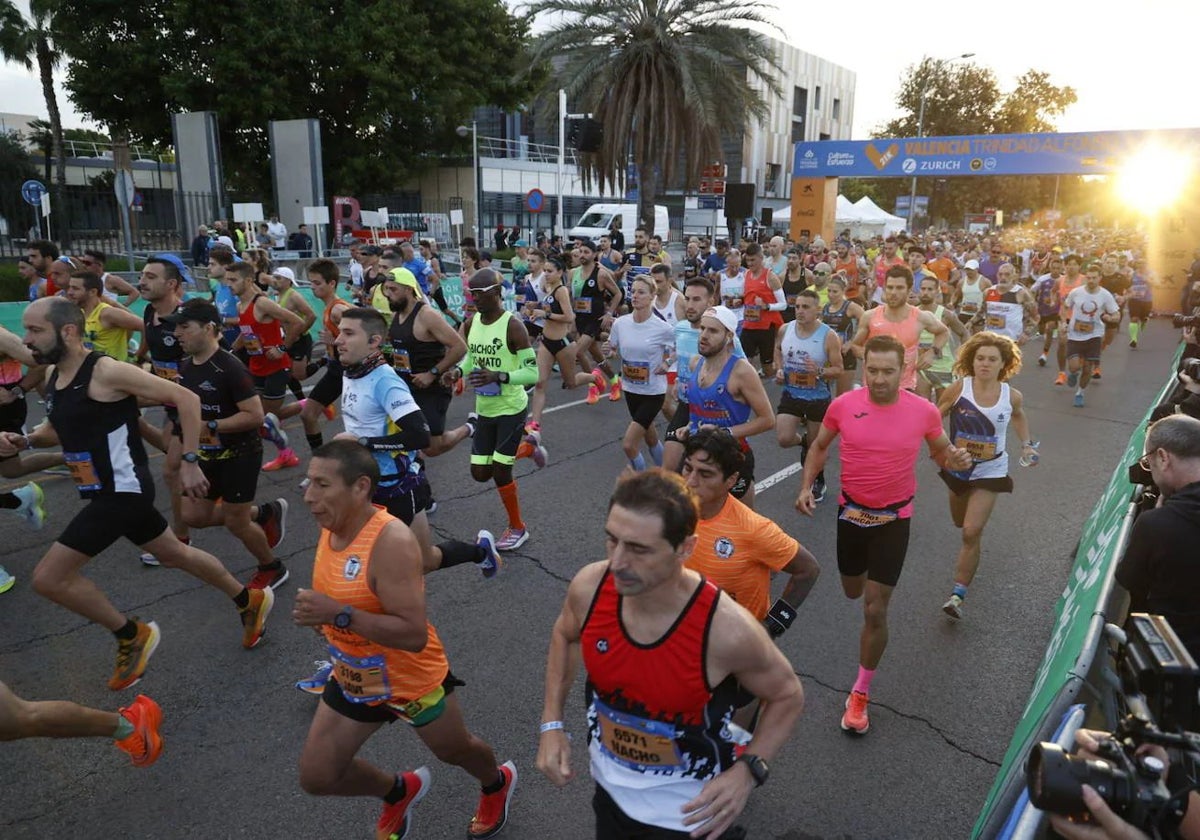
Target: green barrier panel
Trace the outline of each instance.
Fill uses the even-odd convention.
[[[993,785],[971,835],[977,839],[998,804],[998,797],[1014,773],[1022,775],[1026,756],[1055,701],[1068,685],[1087,677],[1076,669],[1092,615],[1105,606],[1098,601],[1124,547],[1114,543],[1127,512],[1133,488],[1128,479],[1128,465],[1142,457],[1147,423],[1151,411],[1173,389],[1176,378],[1173,371],[1170,378],[1135,430],[1115,469],[1106,489],[1084,524],[1071,575],[1057,604],[1055,625],[1043,659],[1034,679],[1028,702],[1017,725]]]

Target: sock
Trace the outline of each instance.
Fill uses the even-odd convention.
[[[870,685],[876,670],[868,670],[860,665],[858,669],[858,675],[853,687],[853,691],[858,691],[869,695]]]
[[[269,521],[271,514],[271,508],[266,504],[257,504],[255,506],[256,512],[252,518],[255,524],[262,525]]]
[[[20,499],[13,492],[8,492],[0,494],[0,509],[16,509],[20,507],[21,503]]]
[[[138,627],[136,622],[132,620],[127,620],[125,625],[121,628],[113,632],[116,637],[119,641],[131,641],[135,639],[138,631]]]
[[[406,786],[403,777],[398,774],[395,778],[395,782],[392,788],[384,797],[384,801],[388,804],[396,804],[402,801],[406,794]]]
[[[1076,395],[1083,395],[1084,391],[1082,387],[1077,387],[1076,391]]]
[[[304,401],[304,394],[301,382],[292,377],[288,382],[288,389],[298,401]]]
[[[663,443],[660,441],[650,447],[650,452],[652,460],[656,466],[661,467],[663,463]]]
[[[478,563],[484,560],[486,552],[477,545],[455,540],[451,540],[437,544],[442,553],[442,560],[440,568],[444,569],[454,566],[467,563]]]
[[[240,610],[244,610],[249,606],[250,600],[250,591],[244,587],[239,594],[233,597],[234,605]]]
[[[616,385],[619,381],[619,375],[613,374],[609,379],[609,385]]]
[[[1131,340],[1136,341],[1138,337],[1140,330],[1141,324],[1132,321],[1129,325],[1129,334]]]
[[[498,779],[490,785],[486,786],[481,786],[482,793],[486,795],[496,793],[503,789],[505,782],[505,777],[503,773],[498,771]]]
[[[133,734],[135,730],[134,725],[122,715],[118,715],[119,721],[116,729],[113,735],[113,740],[118,741],[123,740]]]
[[[644,456],[639,452],[635,458],[628,460],[633,469],[637,471],[644,471],[646,467]]]
[[[257,568],[264,571],[275,571],[281,569],[283,565],[281,560],[275,559],[271,563],[263,565],[261,563]]]
[[[956,582],[955,583],[951,594],[957,596],[961,599],[965,599],[968,589],[967,585]]]
[[[525,530],[525,524],[521,518],[520,507],[517,491],[517,483],[514,481],[497,488],[507,513],[510,527],[515,530]]]
[[[323,443],[323,434],[320,432],[312,434],[306,434],[306,440],[312,451],[324,444]]]

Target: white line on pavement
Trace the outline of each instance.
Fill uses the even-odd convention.
[[[548,407],[543,410],[543,414],[550,413],[586,403],[586,398],[559,405]]]
[[[755,486],[755,493],[760,494],[771,487],[789,477],[801,471],[803,467],[802,462],[796,462],[773,474],[757,482]]]

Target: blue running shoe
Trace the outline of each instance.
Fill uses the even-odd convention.
[[[34,530],[41,530],[45,523],[46,515],[44,507],[44,494],[39,485],[33,482],[29,483],[12,491],[13,495],[20,500],[20,506],[14,510],[14,513],[23,518],[28,526]]]
[[[281,427],[281,423],[275,414],[271,413],[267,413],[261,428],[261,436],[271,441],[278,448],[282,450],[288,448],[288,437]]]
[[[322,695],[331,677],[333,666],[331,662],[323,660],[319,660],[314,663],[317,667],[316,671],[311,677],[297,681],[294,686],[299,690],[314,695]]]
[[[485,551],[485,559],[476,563],[485,578],[491,578],[496,576],[502,568],[502,559],[496,547],[496,540],[490,531],[483,529],[478,532],[476,545]]]
[[[1079,376],[1079,372],[1070,372],[1067,378],[1067,382],[1068,386],[1074,388],[1078,384]]]
[[[8,592],[15,584],[16,580],[15,576],[11,575],[3,566],[0,566],[0,593]]]
[[[1073,403],[1074,407],[1084,407],[1084,397],[1083,393],[1077,393],[1074,395],[1074,399]]]

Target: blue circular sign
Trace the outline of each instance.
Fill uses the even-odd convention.
[[[47,189],[45,185],[39,181],[30,179],[23,183],[21,187],[21,194],[24,200],[32,206],[37,207],[41,204],[42,195],[46,193]]]
[[[531,212],[541,212],[545,206],[545,198],[544,193],[540,189],[534,188],[529,191],[526,196],[526,205]]]

